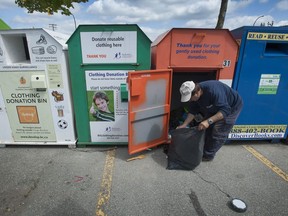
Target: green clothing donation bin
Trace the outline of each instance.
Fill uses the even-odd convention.
[[[68,48],[72,92],[74,105],[77,137],[77,144],[80,148],[87,145],[124,144],[128,145],[128,92],[126,86],[126,81],[129,71],[147,70],[151,67],[150,51],[151,41],[136,24],[118,25],[79,25],[67,42]]]
[[[10,26],[8,26],[0,17],[0,29],[2,30],[7,29],[11,29]]]

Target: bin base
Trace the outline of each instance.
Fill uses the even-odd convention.
[[[35,146],[40,146],[38,147],[43,146],[66,146],[71,149],[72,148],[76,148],[76,143],[48,143],[50,142],[44,143],[31,143],[27,142],[23,143],[11,142],[9,143],[2,143],[0,144],[0,148],[3,148],[11,146],[17,146],[21,147],[26,146],[24,147]]]
[[[96,142],[98,143],[94,142],[77,142],[77,147],[81,148],[100,146],[124,146],[126,145],[127,147],[128,143],[126,142],[121,143],[105,142],[107,143],[103,142]]]

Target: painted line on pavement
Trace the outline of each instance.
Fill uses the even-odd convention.
[[[273,171],[282,178],[286,181],[288,182],[288,174],[286,173],[274,164],[261,154],[253,148],[251,146],[247,145],[243,145],[243,147],[247,150],[258,159]]]
[[[116,149],[112,149],[114,150],[110,150],[107,152],[105,164],[102,178],[101,187],[98,196],[98,198],[96,210],[96,216],[102,216],[107,215],[105,212],[105,210],[109,201],[111,192],[112,179],[113,173],[114,162],[116,151]]]

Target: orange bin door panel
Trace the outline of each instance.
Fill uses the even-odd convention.
[[[165,70],[134,71],[128,73],[129,102],[128,109],[129,120],[128,131],[128,142],[129,154],[133,154],[166,142],[168,137],[170,110],[172,75],[172,70]]]

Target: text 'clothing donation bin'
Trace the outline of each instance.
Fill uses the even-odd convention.
[[[129,71],[145,70],[150,69],[151,64],[150,53],[150,49],[151,41],[136,24],[129,24],[125,25],[79,25],[67,42],[70,62],[70,67],[72,91],[74,102],[77,136],[78,138],[77,146],[104,144],[128,144],[128,92],[126,88],[126,81]]]
[[[44,29],[21,29],[17,30],[0,30],[0,120],[1,124],[0,137],[0,145],[16,144],[65,145],[72,146],[76,146],[76,140],[73,119],[73,114],[69,84],[66,42],[69,37],[66,35]]]
[[[238,119],[229,136],[229,139],[255,139],[278,140],[287,137],[288,111],[287,113],[288,102],[287,98],[288,92],[288,27],[261,27],[245,26],[240,28],[236,29],[231,32],[241,45],[240,46],[238,63],[235,72],[235,76],[233,84],[233,88],[237,90],[243,98],[244,106],[242,111]]]
[[[181,103],[179,90],[182,83],[186,81],[190,81],[199,82],[207,80],[219,80],[231,87],[232,83],[237,56],[239,46],[228,29],[209,29],[187,28],[174,28],[169,31],[159,36],[152,44],[152,69],[173,69],[173,75],[171,97],[171,127],[177,126],[178,119],[175,126],[172,119],[178,118],[183,109],[183,103]]]

